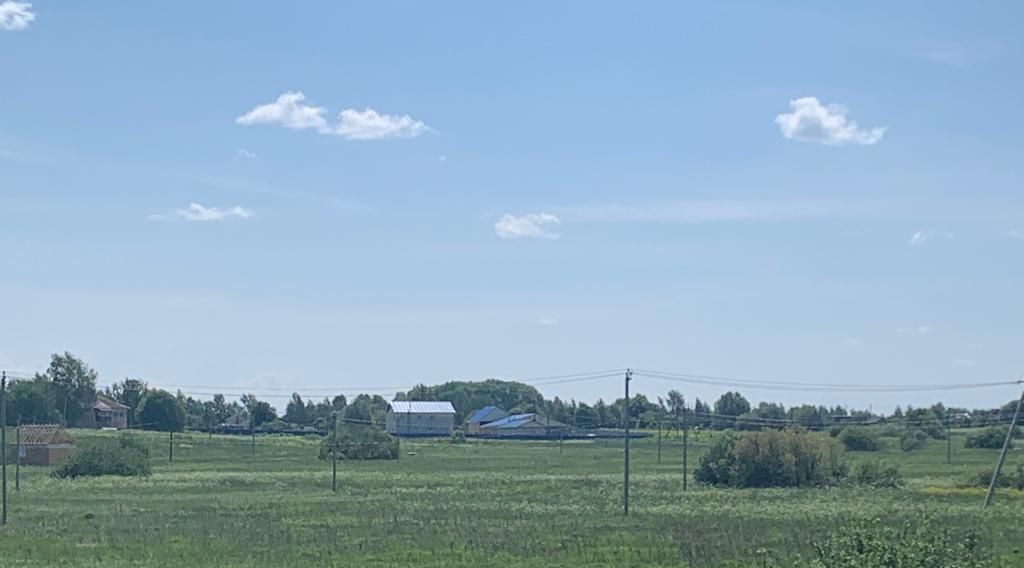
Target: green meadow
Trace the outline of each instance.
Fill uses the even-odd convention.
[[[1003,488],[988,511],[981,511],[984,489],[958,487],[968,475],[993,468],[997,451],[963,449],[962,434],[954,438],[952,464],[946,465],[946,442],[930,440],[924,450],[904,454],[890,438],[882,452],[846,454],[850,462],[875,456],[898,464],[908,483],[902,490],[853,488],[737,490],[705,488],[691,482],[683,492],[681,440],[666,438],[659,463],[655,438],[633,442],[630,517],[622,516],[622,441],[494,442],[403,441],[400,461],[338,462],[337,493],[331,491],[331,464],[317,459],[319,440],[294,437],[259,437],[253,453],[249,438],[186,433],[175,437],[174,463],[168,462],[167,434],[134,433],[152,452],[153,474],[147,478],[54,479],[47,468],[21,467],[21,490],[14,493],[14,467],[9,468],[10,523],[0,531],[0,566],[9,567],[107,566],[111,567],[229,566],[233,567],[360,566],[478,567],[482,564],[513,566],[790,566],[813,555],[813,545],[831,533],[860,522],[976,530],[994,566],[1024,565],[1024,493]],[[690,469],[694,468],[712,433],[691,436]],[[1024,451],[1011,452],[1006,469],[1024,461]],[[77,440],[110,434],[72,431]]]

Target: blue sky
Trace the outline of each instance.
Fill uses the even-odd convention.
[[[1015,2],[866,2],[844,5],[807,2],[624,3],[310,2],[295,6],[241,2],[6,2],[0,3],[0,303],[0,367],[22,372],[44,368],[50,352],[71,350],[96,367],[105,383],[136,375],[156,385],[226,386],[225,391],[399,386],[453,379],[532,377],[631,366],[682,372],[833,383],[937,383],[1015,379],[1021,372],[1024,235],[1021,151],[1024,41],[1016,28],[1024,10]],[[843,401],[880,408],[935,401],[985,407],[1013,398],[1013,390],[844,396]],[[544,394],[587,399],[619,396],[620,380],[546,386]],[[837,403],[840,395],[745,390],[752,400]],[[690,397],[715,398],[721,388],[642,381],[633,388],[653,396],[680,385]]]

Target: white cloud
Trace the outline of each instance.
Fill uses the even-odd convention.
[[[250,151],[243,148],[239,148],[236,152],[236,157],[242,159],[253,159],[258,158],[256,154]]]
[[[842,346],[849,348],[858,348],[862,347],[864,343],[862,339],[854,337],[847,337],[842,339]]]
[[[904,334],[910,333],[914,333],[924,335],[932,333],[932,328],[927,325],[915,325],[917,326],[905,327],[901,327],[897,329],[898,332]]]
[[[1024,231],[1015,230],[1011,230],[1007,232],[1007,237],[1011,239],[1018,240],[1024,240]]]
[[[936,239],[952,240],[955,236],[951,233],[944,233],[931,230],[917,230],[911,237],[908,243],[909,246],[914,247],[919,247],[923,246],[929,242]]]
[[[822,143],[828,145],[839,145],[850,144],[871,145],[880,141],[886,132],[886,128],[882,127],[867,129],[861,129],[856,122],[847,119],[847,109],[840,105],[832,104],[824,106],[814,97],[803,97],[789,101],[792,112],[778,115],[775,120],[785,138],[801,141]]]
[[[236,118],[235,122],[240,125],[275,124],[294,130],[314,129],[320,134],[340,136],[349,140],[370,140],[390,138],[412,138],[431,130],[424,122],[414,119],[408,115],[396,115],[382,114],[368,107],[363,110],[351,109],[342,110],[339,114],[337,124],[330,124],[327,118],[327,108],[307,105],[304,93],[298,91],[288,91],[281,95],[274,102],[257,106],[248,112]]]
[[[537,323],[544,326],[552,326],[557,325],[560,323],[558,319],[549,317],[545,317],[539,319]]]
[[[438,157],[438,161],[444,162],[447,161],[447,156],[445,155],[441,155],[439,156]]]
[[[955,359],[952,364],[957,367],[972,368],[976,366],[976,361],[969,359],[962,358],[960,359]]]
[[[511,239],[528,237],[533,238],[558,239],[562,235],[548,231],[548,226],[560,224],[560,219],[555,215],[547,213],[534,213],[521,216],[514,216],[509,214],[503,215],[494,225],[497,236],[504,239]]]
[[[27,29],[36,16],[31,10],[32,4],[13,0],[5,0],[0,5],[0,28],[10,31],[18,31]]]
[[[429,130],[424,122],[412,119],[409,115],[393,115],[381,114],[371,108],[367,108],[362,111],[351,109],[342,110],[339,116],[340,122],[333,129],[333,133],[351,140],[368,140],[390,138],[410,138],[418,136]]]
[[[257,106],[245,114],[236,118],[236,123],[242,125],[269,124],[278,124],[287,128],[297,130],[314,128],[321,132],[330,130],[326,119],[327,108],[322,107],[316,107],[305,104],[305,97],[302,92],[290,91],[279,96],[275,102]]]
[[[174,210],[173,215],[188,221],[219,221],[233,218],[246,219],[253,217],[254,213],[252,210],[239,206],[228,208],[208,207],[192,202],[187,208]],[[148,220],[159,221],[168,219],[171,215],[156,213],[148,216]]]

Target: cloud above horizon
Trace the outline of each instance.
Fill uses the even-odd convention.
[[[952,240],[954,237],[953,233],[944,233],[931,230],[918,230],[913,234],[908,242],[908,246],[913,247],[921,247],[932,241],[937,239]]]
[[[533,213],[520,216],[505,214],[494,225],[496,235],[503,239],[531,238],[554,239],[559,239],[561,234],[549,231],[549,226],[561,224],[561,220],[556,215],[548,213]]]
[[[234,218],[241,219],[248,219],[253,217],[254,213],[252,210],[239,206],[229,208],[211,207],[207,207],[192,201],[187,208],[178,209],[170,214],[153,214],[148,217],[151,220],[158,221],[167,219],[172,216],[191,222],[202,222],[221,221]]]
[[[848,144],[873,145],[882,139],[886,131],[886,127],[877,127],[869,129],[861,129],[854,120],[847,120],[847,109],[841,105],[834,104],[824,105],[815,97],[804,97],[790,100],[791,112],[778,115],[775,119],[784,138],[806,142],[812,142],[827,145],[844,145]]]
[[[408,115],[396,115],[382,114],[369,107],[362,110],[354,109],[344,109],[339,113],[337,122],[333,125],[327,118],[328,111],[325,107],[308,105],[305,96],[301,91],[288,91],[279,96],[274,102],[259,105],[235,119],[236,124],[247,126],[263,124],[277,125],[293,130],[301,130],[312,129],[321,134],[340,136],[348,140],[374,140],[392,138],[414,138],[432,129],[423,122],[414,119]]]
[[[0,28],[9,31],[21,31],[27,29],[32,21],[34,21],[36,17],[35,13],[31,11],[32,5],[31,3],[12,0],[6,0],[0,3]]]

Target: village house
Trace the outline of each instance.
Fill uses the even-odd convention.
[[[389,434],[401,436],[450,436],[454,428],[455,410],[451,403],[446,401],[392,401],[389,405],[386,417],[386,429]]]
[[[499,407],[493,406],[485,406],[471,414],[466,420],[464,426],[466,435],[478,435],[482,426],[508,417],[508,413]]]
[[[107,428],[124,429],[128,427],[128,413],[131,408],[105,396],[98,395],[93,407],[94,416],[96,428]]]

